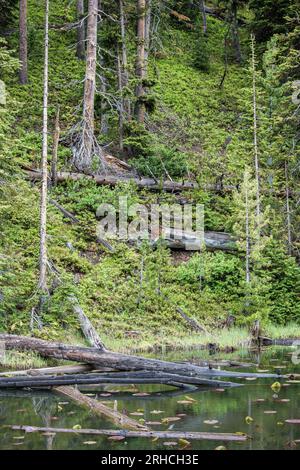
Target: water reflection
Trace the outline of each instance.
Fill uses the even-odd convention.
[[[300,426],[286,424],[285,419],[300,418],[299,399],[299,384],[283,380],[281,390],[276,393],[271,389],[272,380],[251,380],[241,379],[244,387],[229,389],[222,392],[215,390],[201,390],[191,394],[193,401],[187,399],[183,391],[171,391],[169,387],[153,386],[138,386],[138,392],[149,392],[147,396],[135,396],[137,388],[116,386],[90,387],[86,391],[104,402],[108,402],[130,416],[135,412],[142,413],[134,419],[142,418],[147,422],[161,423],[151,426],[156,430],[206,431],[217,432],[245,432],[253,437],[245,443],[228,443],[196,441],[191,443],[191,449],[213,449],[222,444],[229,449],[267,449],[298,448],[294,441],[300,439]],[[114,429],[114,425],[105,419],[93,416],[89,412],[54,394],[43,392],[0,391],[0,449],[7,449],[106,449],[134,450],[139,449],[155,450],[168,449],[162,440],[156,441],[135,438],[120,442],[109,441],[106,437],[59,434],[54,435],[33,433],[25,435],[21,432],[12,431],[6,425],[19,424],[48,427],[71,428],[79,424],[82,428]],[[293,372],[300,373],[300,367],[291,363],[291,350],[286,348],[271,348],[259,355],[254,352],[243,351],[239,356],[235,355],[234,359],[259,364],[251,371],[266,370],[272,372],[280,368],[282,373]],[[176,360],[203,360],[207,358],[203,352],[171,353],[166,358]],[[167,417],[181,417],[172,423],[160,422]],[[181,447],[179,443],[174,449]]]

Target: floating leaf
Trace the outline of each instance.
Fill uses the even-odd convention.
[[[177,444],[177,442],[172,442],[174,441],[170,442],[172,441],[168,442],[164,442],[163,445],[166,446],[176,446]]]
[[[85,445],[95,445],[98,443],[95,441],[86,441],[82,443]]]
[[[154,410],[149,413],[151,414],[158,415],[164,413],[164,411],[158,410]]]
[[[204,424],[211,425],[215,425],[219,423],[219,421],[217,420],[206,420],[205,419]]]
[[[167,424],[171,422],[175,422],[180,420],[181,418],[177,416],[178,417],[167,417],[162,419],[162,423],[165,424]]]
[[[196,402],[198,401],[189,396],[184,396],[184,398],[188,401]]]
[[[146,421],[146,423],[144,424],[151,426],[159,425],[163,424],[159,421]]]
[[[254,419],[252,417],[248,416],[245,418],[245,421],[249,426],[252,422],[253,424]]]
[[[265,413],[264,414],[270,415],[277,414],[277,411],[273,410],[267,410],[263,412]]]
[[[181,446],[189,446],[191,443],[187,440],[183,439],[179,439],[179,441],[178,441]]]
[[[73,430],[78,430],[82,429],[81,425],[78,424],[73,426]]]
[[[138,397],[145,397],[150,395],[150,394],[145,392],[142,392],[138,393],[134,393],[133,396]]]
[[[113,441],[122,441],[126,438],[125,437],[120,435],[118,436],[117,434],[116,436],[112,436],[108,437],[108,440]]]
[[[225,451],[228,449],[224,446],[219,446],[214,449],[217,451]]]
[[[103,397],[109,397],[113,395],[110,393],[101,393],[100,396]]]
[[[190,401],[184,400],[180,400],[176,402],[179,404],[187,405],[191,405],[195,403]]]
[[[271,389],[276,393],[278,393],[281,389],[281,384],[278,382],[276,382],[271,385]]]
[[[130,415],[135,416],[144,416],[144,413],[140,412],[133,412],[131,413],[130,414]]]

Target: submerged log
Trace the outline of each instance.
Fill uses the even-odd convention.
[[[92,413],[102,417],[103,416],[107,417],[107,418],[123,428],[127,429],[140,430],[148,430],[147,426],[141,424],[135,420],[117,411],[110,408],[94,399],[83,394],[78,390],[73,387],[67,386],[61,386],[54,389],[56,392],[71,399],[76,402],[76,403],[89,409]]]
[[[34,338],[14,335],[0,334],[0,341],[2,341],[5,349],[29,350],[37,352],[44,357],[48,357],[92,364],[102,367],[106,367],[125,371],[132,370],[142,370],[162,372],[200,378],[207,377],[236,377],[279,378],[279,374],[260,374],[225,371],[201,367],[191,364],[169,362],[141,357],[99,350],[95,348],[87,348],[50,342]]]
[[[191,432],[169,431],[136,431],[114,430],[86,429],[78,429],[78,430],[62,428],[42,427],[38,427],[25,425],[21,426],[16,425],[12,425],[10,429],[18,431],[24,431],[25,433],[42,432],[72,434],[110,436],[122,436],[126,438],[135,437],[166,439],[202,440],[231,442],[245,442],[250,438],[246,435],[225,433]]]
[[[184,375],[169,374],[152,371],[144,372],[115,373],[103,374],[94,373],[90,374],[83,374],[60,376],[41,376],[0,378],[0,389],[7,388],[37,388],[54,387],[66,385],[109,384],[162,384],[182,388],[188,388],[189,385],[216,387],[230,387],[239,386],[239,384],[234,383],[195,377],[183,376]]]

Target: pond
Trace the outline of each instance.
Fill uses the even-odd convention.
[[[247,433],[252,438],[245,442],[192,441],[188,449],[199,450],[209,450],[222,446],[229,450],[242,449],[300,449],[300,430],[300,425],[284,423],[288,419],[300,419],[300,382],[289,383],[287,379],[281,380],[282,388],[275,393],[271,386],[275,379],[262,379],[252,380],[240,379],[245,386],[222,391],[212,389],[186,393],[162,386],[106,386],[93,393],[100,401],[117,403],[118,409],[136,419],[143,419],[147,422],[157,423],[151,425],[152,429],[159,430],[194,431],[230,433]],[[11,430],[8,425],[28,425],[45,427],[72,428],[79,425],[83,428],[106,429],[116,429],[106,418],[95,417],[84,409],[54,394],[47,392],[0,391],[0,449],[31,450],[53,449],[58,450],[70,449],[123,450],[160,450],[181,449],[188,444],[172,439],[155,440],[142,438],[128,438],[121,441],[112,441],[108,437],[73,434],[58,434],[26,433]],[[270,348],[259,354],[245,350],[233,358],[258,364],[257,366],[241,370],[273,372],[280,369],[282,374],[288,373],[300,373],[300,366],[292,363],[292,348]],[[194,351],[187,353],[174,353],[162,356],[165,359],[198,361],[208,353]],[[167,423],[165,417],[178,418]],[[215,361],[219,356],[212,356]],[[223,355],[222,359],[228,358]]]

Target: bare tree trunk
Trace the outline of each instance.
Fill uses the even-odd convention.
[[[51,175],[52,185],[55,187],[57,184],[57,167],[58,153],[58,149],[60,134],[60,128],[59,121],[60,111],[58,106],[56,116],[54,133],[53,136],[53,147],[52,152],[51,171]]]
[[[122,69],[120,50],[118,46],[117,51],[117,66],[118,84],[118,88],[120,97],[119,110],[119,143],[120,151],[124,150],[123,138],[124,140],[124,103],[123,90]]]
[[[44,70],[44,87],[43,110],[43,134],[42,157],[42,162],[41,166],[42,178],[41,199],[40,206],[40,265],[39,288],[43,293],[47,293],[47,265],[48,261],[47,256],[47,197],[48,175],[47,161],[48,159],[48,63],[49,41],[49,0],[45,0],[45,47]]]
[[[20,0],[19,15],[19,58],[21,63],[21,67],[19,73],[19,82],[23,85],[28,83],[28,60],[27,56],[28,52],[27,33],[27,0]]]
[[[83,60],[85,59],[85,32],[84,11],[84,0],[77,0],[77,19],[79,22],[77,30],[77,55],[78,59]]]
[[[152,0],[147,0],[146,6],[145,21],[145,75],[147,75],[148,64],[148,60],[150,51],[151,39],[151,28],[152,8]]]
[[[251,38],[252,64],[253,84],[253,126],[254,160],[255,168],[256,190],[256,194],[257,202],[256,209],[257,223],[257,227],[261,226],[260,225],[261,208],[260,195],[260,169],[258,149],[258,140],[257,133],[258,129],[257,122],[257,101],[256,78],[256,68],[255,45],[255,37],[252,33]]]
[[[206,13],[205,4],[204,0],[199,0],[200,12],[201,10],[203,21],[203,33],[206,34],[207,32],[207,20]]]
[[[285,174],[286,194],[286,218],[287,228],[288,248],[288,253],[291,257],[292,253],[292,237],[291,222],[290,201],[289,179],[288,173],[289,171],[288,167],[288,163],[289,162],[285,161]]]
[[[126,41],[126,22],[124,10],[124,0],[119,0],[120,18],[121,39],[122,43],[122,89],[128,86],[129,79],[128,68],[127,48]],[[129,118],[131,117],[130,100],[123,97],[123,107],[125,112]]]
[[[232,3],[232,32],[233,44],[235,52],[236,61],[240,64],[242,61],[241,47],[240,42],[238,25],[237,10],[237,1],[234,0]]]
[[[245,195],[246,216],[245,226],[246,232],[246,283],[249,284],[251,279],[250,276],[250,258],[251,254],[250,247],[250,234],[249,213],[249,207],[248,186],[248,181],[246,182]]]
[[[101,95],[101,134],[106,135],[107,135],[109,130],[109,126],[107,114],[107,80],[104,72],[101,75],[101,83],[100,87]],[[104,57],[100,54],[99,60],[101,65],[102,70],[104,70],[105,66]]]
[[[83,168],[90,168],[92,163],[92,155],[94,132],[94,108],[95,100],[96,78],[96,66],[97,44],[97,30],[98,8],[98,0],[89,0],[88,9],[87,38],[87,46],[86,69],[85,81],[84,98],[83,121],[83,145],[84,149],[83,156],[83,160],[80,166]]]
[[[138,44],[137,49],[136,72],[136,76],[138,83],[136,89],[136,108],[135,112],[137,121],[142,124],[144,123],[145,119],[145,105],[144,100],[145,92],[144,88],[145,70],[145,24],[146,2],[145,0],[137,0],[138,27],[137,28],[137,38]]]

